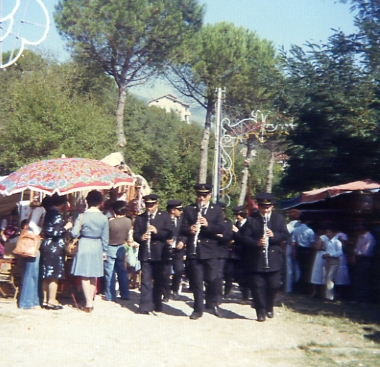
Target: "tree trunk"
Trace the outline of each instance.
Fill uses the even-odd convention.
[[[247,148],[246,155],[244,163],[244,168],[242,172],[242,179],[240,187],[240,193],[238,201],[238,206],[244,205],[245,199],[246,199],[247,187],[249,173],[250,161],[251,163],[252,145],[251,143],[248,139],[247,144]]]
[[[273,172],[274,161],[275,159],[275,155],[273,147],[270,147],[270,157],[267,169],[267,177],[266,188],[266,192],[271,193],[272,191]]]
[[[116,126],[117,142],[117,146],[119,151],[123,156],[124,158],[124,149],[126,145],[126,140],[124,128],[124,114],[126,98],[126,87],[126,85],[119,86],[118,102],[117,106],[116,117]]]
[[[206,115],[205,125],[202,137],[201,147],[200,148],[200,157],[198,175],[198,183],[206,183],[207,178],[208,152],[209,143],[211,127],[211,121],[214,103],[208,103]]]

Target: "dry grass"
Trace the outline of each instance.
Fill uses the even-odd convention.
[[[287,310],[288,322],[298,325],[306,325],[312,334],[310,339],[297,347],[304,353],[305,360],[301,363],[305,366],[363,366],[380,366],[380,305],[348,302],[331,302],[294,295],[283,296],[282,303],[283,310]]]

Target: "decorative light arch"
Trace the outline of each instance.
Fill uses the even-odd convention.
[[[44,41],[49,31],[50,25],[50,19],[49,14],[42,0],[6,0],[9,6],[9,1],[14,1],[14,5],[11,11],[4,16],[2,14],[3,0],[0,0],[0,69],[3,69],[15,63],[22,54],[26,45],[36,46]],[[31,1],[36,2],[44,13],[45,19],[44,24],[28,21],[27,18],[29,7]],[[21,36],[22,27],[27,24],[39,28],[43,28],[44,31],[41,37],[36,41],[29,40]],[[3,62],[2,56],[3,52],[2,46],[4,41],[11,37],[13,37],[15,41],[10,51],[10,55],[7,61]],[[16,46],[16,42],[21,41],[21,45],[17,50]],[[22,11],[21,3],[24,6],[22,14],[19,13]],[[2,32],[5,28],[5,33]]]

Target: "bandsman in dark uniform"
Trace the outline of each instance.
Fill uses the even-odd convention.
[[[207,284],[208,294],[208,305],[217,317],[221,317],[221,313],[218,305],[217,295],[218,296],[217,282],[219,250],[218,241],[216,235],[223,232],[223,214],[220,206],[210,202],[211,196],[212,186],[208,184],[198,184],[194,186],[197,197],[196,203],[186,207],[184,211],[184,217],[181,229],[181,234],[187,237],[186,249],[186,253],[190,286],[194,296],[194,310],[189,319],[196,320],[202,316],[204,309],[204,296],[203,292],[204,282]]]
[[[244,259],[243,249],[245,245],[253,245],[252,222],[251,224],[252,218],[247,216],[249,215],[244,205],[233,208],[232,210],[235,220],[232,228],[234,241],[232,250],[231,250],[229,263],[233,268],[234,274],[234,278],[237,283],[242,294],[242,299],[244,304],[250,304],[249,296],[250,290],[247,283],[246,270],[243,259]],[[230,290],[230,282],[226,288],[226,294],[228,294]]]
[[[247,280],[252,292],[257,315],[257,321],[265,321],[267,317],[271,319],[274,315],[273,307],[276,294],[281,284],[281,270],[283,266],[283,254],[281,246],[290,236],[286,225],[285,218],[280,214],[272,209],[276,199],[269,193],[263,193],[256,196],[259,210],[252,215],[252,240],[250,244],[244,244],[244,259],[247,271]]]
[[[185,239],[181,236],[180,231],[183,218],[182,214],[183,212],[182,201],[178,200],[168,200],[166,209],[171,218],[172,226],[164,253],[164,261],[165,263],[163,295],[164,295],[163,301],[167,302],[170,297],[171,291],[173,292],[173,299],[178,300],[179,298],[179,288],[184,270],[185,242],[184,244]],[[173,269],[173,277],[171,282],[170,277]]]
[[[220,202],[217,204],[220,205],[222,209],[224,218],[223,221],[223,233],[217,234],[217,238],[219,243],[219,259],[217,280],[218,294],[218,304],[222,303],[223,294],[223,290],[224,276],[226,267],[226,263],[230,253],[230,246],[233,236],[232,228],[233,224],[232,224],[231,220],[226,217],[226,203]]]
[[[147,211],[137,217],[134,224],[134,232],[133,237],[136,242],[140,244],[138,258],[141,263],[142,276],[141,285],[141,294],[139,308],[139,313],[148,315],[151,311],[162,312],[162,304],[163,284],[164,270],[163,253],[167,240],[172,229],[172,225],[170,217],[168,213],[158,209],[158,195],[154,194],[150,194],[143,197]]]

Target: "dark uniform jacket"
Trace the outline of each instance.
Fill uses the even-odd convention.
[[[269,270],[265,268],[266,264],[265,259],[265,248],[262,246],[258,246],[264,232],[264,220],[260,213],[258,212],[253,213],[244,226],[235,235],[235,241],[241,244],[242,248],[243,260],[247,271],[254,272],[268,272],[281,270],[283,263],[283,254],[281,246],[284,240],[285,242],[290,236],[287,228],[285,218],[279,213],[275,211],[272,211],[270,219],[267,225],[273,232],[273,237],[269,238],[268,257]]]
[[[217,237],[219,244],[219,258],[229,258],[230,252],[230,248],[231,242],[233,238],[232,223],[228,218],[224,218],[223,221],[223,230],[222,237]]]
[[[181,235],[181,228],[183,220],[183,215],[181,215],[176,221],[176,226],[174,226],[173,219],[172,217],[171,220],[172,224],[170,229],[168,239],[174,239],[176,243],[175,244],[176,247],[180,241],[181,242],[182,241],[186,246],[186,237]],[[182,259],[185,255],[186,249],[185,245],[181,250],[176,249],[175,246],[172,250],[171,257],[173,259]]]
[[[197,222],[198,210],[198,205],[194,204],[186,207],[183,214],[183,221],[181,229],[181,234],[187,237],[187,241],[186,252],[187,258],[197,257],[200,259],[210,259],[219,257],[219,251],[218,240],[216,236],[217,233],[223,233],[224,218],[222,210],[220,206],[210,202],[207,210],[204,216],[208,222],[208,227],[201,227],[198,237],[196,253],[195,257],[194,252],[194,241],[195,235],[190,233],[190,227]]]
[[[172,228],[172,224],[170,216],[168,213],[160,210],[158,210],[153,219],[152,217],[151,224],[157,228],[157,234],[151,232],[150,250],[151,248],[151,261],[162,261],[163,250],[167,242],[168,237],[170,232]],[[147,241],[142,240],[142,236],[146,233],[148,224],[148,212],[144,212],[144,213],[136,217],[134,225],[134,231],[133,236],[134,240],[140,244],[138,258],[141,261],[148,261],[148,254]]]

